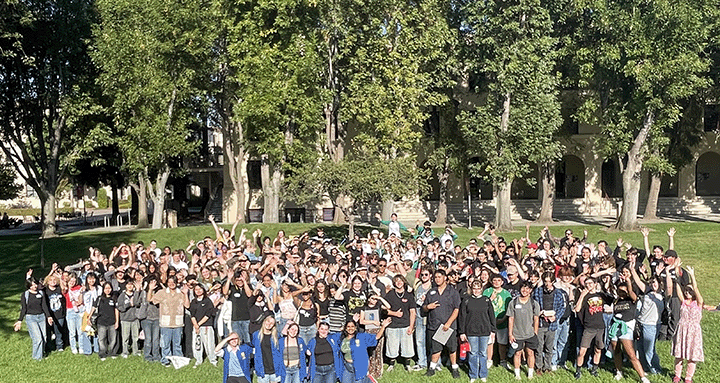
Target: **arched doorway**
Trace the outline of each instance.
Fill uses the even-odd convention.
[[[696,196],[720,196],[720,154],[713,152],[706,152],[699,157],[696,163]]]
[[[574,155],[565,155],[558,164],[556,170],[556,198],[560,199],[571,198],[584,198],[585,194],[585,166],[582,160],[578,157]]]
[[[620,173],[620,169],[616,159],[608,159],[602,164],[601,177],[601,186],[603,198],[607,197],[612,198],[622,197],[623,192],[622,179]]]

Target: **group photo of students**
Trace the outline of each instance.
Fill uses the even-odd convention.
[[[40,360],[59,352],[106,358],[139,358],[168,366],[194,368],[206,362],[223,370],[223,382],[353,383],[382,381],[383,374],[398,368],[429,377],[446,368],[455,379],[486,382],[492,368],[521,380],[552,373],[568,381],[607,370],[618,380],[629,378],[646,383],[651,374],[663,374],[674,382],[692,382],[697,363],[704,361],[701,321],[704,304],[692,265],[686,265],[674,247],[674,228],[653,239],[649,229],[642,228],[643,246],[634,247],[619,239],[612,243],[567,229],[555,238],[547,226],[533,234],[528,224],[522,238],[502,238],[489,223],[466,243],[460,243],[451,226],[437,227],[428,221],[406,228],[394,213],[382,227],[339,239],[329,236],[322,227],[292,237],[280,230],[273,239],[258,229],[221,228],[209,217],[214,230],[203,238],[188,238],[187,247],[173,249],[157,241],[118,244],[106,255],[95,245],[74,265],[53,264],[47,276],[28,270],[15,332],[25,321],[31,344],[31,357]],[[670,340],[673,365],[662,365],[656,347],[657,340]]]

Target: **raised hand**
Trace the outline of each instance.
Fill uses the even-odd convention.
[[[208,220],[211,222],[214,222],[214,214],[213,216],[212,214],[208,216]]]
[[[672,227],[667,231],[667,235],[670,237],[674,237],[675,233],[676,233],[676,229],[673,227]]]
[[[648,227],[642,227],[640,230],[640,231],[644,237],[648,237],[650,230]]]

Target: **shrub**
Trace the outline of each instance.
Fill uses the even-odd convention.
[[[108,207],[108,198],[106,190],[103,188],[99,188],[97,192],[97,196],[96,197],[99,209],[104,209]]]

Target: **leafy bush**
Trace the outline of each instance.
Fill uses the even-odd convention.
[[[97,192],[97,196],[96,197],[99,209],[104,209],[108,207],[108,198],[106,190],[103,188],[99,188]]]

